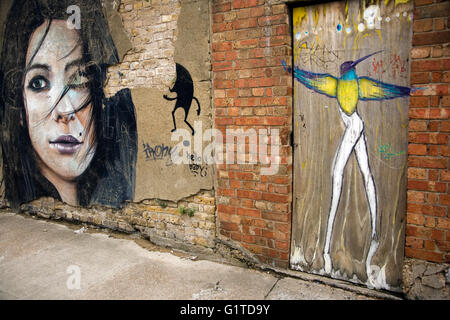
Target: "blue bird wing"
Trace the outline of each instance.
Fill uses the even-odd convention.
[[[285,62],[283,60],[283,66],[289,73],[293,73],[294,78],[308,88],[325,95],[329,97],[335,98],[337,90],[337,78],[328,74],[314,73],[303,70],[295,66],[293,72],[291,67],[287,67]]]
[[[400,97],[408,96],[415,90],[410,88],[386,83],[375,80],[368,77],[358,77],[359,91],[359,100],[377,100],[392,99]]]

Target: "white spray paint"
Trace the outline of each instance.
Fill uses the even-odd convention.
[[[295,242],[294,241],[294,246],[295,248],[293,253],[291,257],[291,264],[296,265],[298,268],[300,264],[306,266],[307,264],[302,248],[300,247],[295,246]]]
[[[366,8],[364,12],[363,17],[366,23],[367,28],[370,29],[379,29],[381,28],[380,17],[380,8],[376,5],[370,5],[370,6]]]

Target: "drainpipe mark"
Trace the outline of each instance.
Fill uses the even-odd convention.
[[[274,288],[281,279],[282,278],[278,278],[277,280],[265,296],[264,299],[265,300],[267,300],[267,298],[273,290]]]

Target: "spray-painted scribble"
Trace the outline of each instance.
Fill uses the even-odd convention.
[[[296,57],[297,63],[305,64],[309,62],[314,65],[325,68],[331,68],[337,64],[339,60],[339,52],[330,49],[323,45],[312,42],[305,41],[301,43],[300,42],[296,51],[297,56]]]
[[[191,106],[194,99],[198,107],[197,111],[197,115],[200,115],[201,108],[198,99],[194,95],[194,86],[192,78],[188,70],[181,65],[177,63],[176,66],[176,79],[173,87],[169,89],[170,92],[174,92],[178,95],[173,98],[166,95],[163,96],[166,100],[171,101],[176,100],[174,108],[172,111],[172,116],[174,127],[172,130],[172,132],[176,130],[175,111],[179,108],[183,108],[185,114],[184,118],[184,122],[188,125],[191,130],[193,135],[195,134],[195,130],[187,120]]]
[[[389,143],[382,145],[380,144],[382,143],[378,143],[378,151],[381,156],[382,159],[385,160],[390,160],[391,158],[399,156],[406,153],[404,151],[394,152],[390,143]]]
[[[143,151],[145,154],[145,158],[148,162],[150,160],[154,161],[157,160],[161,160],[167,157],[171,158],[171,153],[176,152],[176,147],[174,148],[163,144],[159,145],[151,146],[147,143],[143,143]]]
[[[345,168],[350,156],[354,152],[360,169],[363,176],[366,196],[368,201],[371,218],[371,242],[369,251],[366,261],[366,270],[369,281],[373,278],[371,264],[371,260],[379,245],[379,241],[376,229],[377,213],[377,196],[375,184],[370,168],[363,122],[356,109],[359,101],[380,100],[409,96],[413,89],[381,82],[367,77],[361,77],[356,74],[356,66],[363,61],[382,51],[378,51],[363,57],[355,61],[346,61],[340,65],[340,77],[338,78],[326,73],[314,73],[300,69],[296,65],[293,70],[283,62],[285,70],[292,74],[296,80],[308,88],[328,97],[337,99],[341,118],[346,128],[335,156],[332,168],[332,193],[327,225],[325,243],[323,255],[326,273],[330,274],[332,270],[332,263],[330,253],[330,246],[334,223],[341,196]]]
[[[195,153],[193,154],[189,154],[189,153],[185,155],[188,157],[189,161],[189,169],[191,173],[195,176],[206,177],[208,172],[207,171],[207,166],[201,164],[202,162],[202,158]]]
[[[150,161],[165,160],[165,166],[168,167],[173,165],[172,158],[172,154],[174,154],[177,150],[177,146],[173,147],[167,146],[164,144],[157,145],[151,146],[151,145],[147,143],[143,143],[143,151],[145,155],[145,159],[146,161]]]
[[[394,79],[401,78],[407,78],[407,74],[406,74],[408,66],[408,60],[401,58],[397,53],[393,53],[389,55],[389,56],[386,62],[382,58],[373,57],[371,60],[371,67],[368,71],[368,75],[372,77],[378,77],[382,75],[389,76]]]

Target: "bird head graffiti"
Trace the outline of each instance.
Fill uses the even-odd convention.
[[[372,53],[361,58],[355,61],[347,61],[341,64],[340,69],[340,74],[342,78],[345,74],[346,74],[351,71],[355,71],[355,69],[356,65],[370,57],[378,53],[382,52],[383,51],[378,51],[373,53]]]

